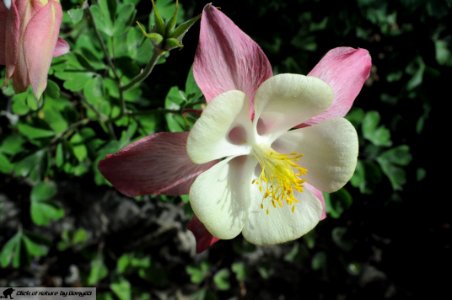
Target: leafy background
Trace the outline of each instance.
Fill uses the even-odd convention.
[[[155,132],[189,130],[197,116],[189,110],[200,107],[203,98],[190,73],[200,24],[195,25],[183,39],[184,47],[160,57],[153,73],[142,84],[122,92],[117,86],[127,84],[155,54],[152,42],[144,37],[134,22],[138,21],[149,30],[155,23],[149,0],[101,0],[88,3],[72,0],[62,2],[65,12],[62,34],[71,44],[71,53],[54,60],[43,101],[37,102],[29,92],[15,95],[10,87],[4,87],[0,102],[0,286],[96,286],[99,297],[103,299],[335,299],[410,299],[421,295],[430,299],[450,299],[452,231],[447,187],[442,180],[451,176],[434,168],[448,164],[447,130],[441,116],[449,96],[445,92],[452,77],[452,33],[448,24],[452,1],[401,0],[397,1],[360,0],[343,2],[254,0],[214,2],[262,46],[273,65],[275,73],[290,72],[306,74],[329,48],[345,45],[369,49],[373,60],[372,74],[348,117],[360,133],[360,159],[354,176],[346,187],[327,197],[328,217],[303,239],[274,247],[254,247],[239,237],[231,241],[222,241],[200,255],[195,254],[193,236],[185,229],[191,214],[186,197],[147,196],[130,199],[114,191],[96,169],[100,159],[137,139]],[[177,16],[178,24],[198,14],[206,3],[182,1]],[[175,8],[171,0],[159,0],[156,5],[164,18],[170,18]]]

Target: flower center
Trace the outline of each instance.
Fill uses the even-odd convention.
[[[294,196],[295,192],[303,192],[304,188],[303,185],[305,181],[299,177],[307,174],[307,169],[298,165],[297,161],[304,155],[296,152],[285,154],[277,152],[270,148],[253,147],[253,153],[261,166],[261,172],[258,178],[252,180],[252,184],[256,184],[263,195],[260,207],[269,215],[269,208],[283,207],[284,203],[291,207],[292,213],[294,212],[296,203],[300,201]]]

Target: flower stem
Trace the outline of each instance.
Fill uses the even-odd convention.
[[[125,85],[120,87],[120,91],[124,92],[130,89],[144,80],[151,74],[155,66],[160,58],[165,52],[157,48],[155,48],[153,55],[148,63],[145,68],[141,70],[141,72]]]
[[[51,145],[72,134],[78,127],[86,125],[88,122],[89,124],[90,119],[86,118],[84,118],[80,120],[76,122],[75,122],[70,125],[63,131],[55,136],[50,143]]]

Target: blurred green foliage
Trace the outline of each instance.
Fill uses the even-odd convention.
[[[137,199],[111,198],[111,189],[96,167],[100,160],[137,139],[158,131],[185,131],[190,129],[204,100],[193,78],[190,68],[196,45],[196,29],[187,33],[184,50],[161,53],[155,39],[147,38],[134,23],[147,24],[146,32],[159,26],[149,1],[129,0],[100,0],[87,3],[73,0],[63,2],[65,10],[62,34],[71,43],[71,52],[53,60],[47,89],[41,101],[35,99],[30,91],[15,95],[10,85],[3,88],[4,97],[0,101],[0,276],[0,286],[16,283],[29,284],[15,277],[17,272],[25,279],[34,264],[48,267],[48,273],[62,278],[64,285],[97,286],[100,299],[164,299],[188,296],[194,299],[222,299],[234,296],[241,299],[275,299],[281,295],[291,299],[302,291],[307,298],[332,299],[401,299],[411,296],[415,290],[402,282],[389,282],[380,254],[387,249],[384,234],[366,219],[374,209],[381,214],[386,209],[398,211],[412,191],[430,176],[422,147],[418,142],[425,134],[432,108],[429,85],[452,67],[452,34],[445,24],[450,15],[452,1],[429,1],[415,0],[393,1],[363,0],[328,4],[317,0],[277,1],[218,1],[217,5],[260,44],[268,55],[276,73],[288,72],[307,73],[328,49],[343,45],[369,49],[373,59],[372,74],[348,117],[360,134],[360,154],[357,169],[349,185],[335,193],[325,196],[328,216],[314,231],[298,241],[270,248],[257,248],[238,238],[233,241],[221,241],[205,254],[194,256],[193,248],[180,250],[184,234],[189,235],[181,224],[186,223],[191,214],[180,207],[187,199],[149,196]],[[166,237],[157,246],[149,242],[157,238],[148,232],[128,230],[125,234],[106,223],[104,212],[111,207],[99,199],[107,197],[132,206],[142,214],[164,210],[159,206],[146,207],[164,202],[182,214],[170,238]],[[199,14],[204,3],[181,2],[176,15],[176,4],[170,0],[159,0],[156,5],[162,18],[180,24]],[[123,89],[136,78],[152,58],[156,58],[157,69],[145,82]],[[84,223],[77,218],[98,205],[104,205],[94,213],[99,223]],[[92,203],[79,204],[64,200],[71,194]],[[164,232],[169,226],[159,223],[150,227],[156,234]],[[34,279],[33,284],[47,284],[42,277]],[[113,217],[111,223],[122,224]],[[175,246],[174,236],[180,238]],[[69,270],[76,265],[77,272]],[[148,219],[157,215],[144,215]]]

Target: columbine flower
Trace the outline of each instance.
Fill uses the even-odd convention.
[[[0,64],[6,65],[6,79],[12,79],[14,88],[17,92],[24,92],[31,84],[35,96],[39,99],[46,87],[47,83],[47,75],[51,62],[53,56],[58,56],[68,52],[69,48],[68,44],[63,40],[58,38],[62,15],[61,5],[58,0],[2,0],[0,3]]]
[[[342,187],[351,177],[357,162],[358,143],[356,131],[348,121],[342,118],[348,111],[369,74],[371,63],[367,50],[342,47],[331,50],[307,76],[292,74],[281,74],[272,77],[271,65],[262,50],[226,16],[210,4],[203,9],[199,44],[194,63],[194,76],[208,103],[190,133],[158,133],[143,139],[108,157],[100,163],[101,172],[119,191],[131,196],[153,193],[176,195],[189,192],[190,203],[196,216],[189,226],[197,238],[199,252],[219,239],[231,239],[242,232],[245,239],[256,244],[272,244],[296,239],[313,228],[324,215],[324,203],[321,191],[332,192]]]

